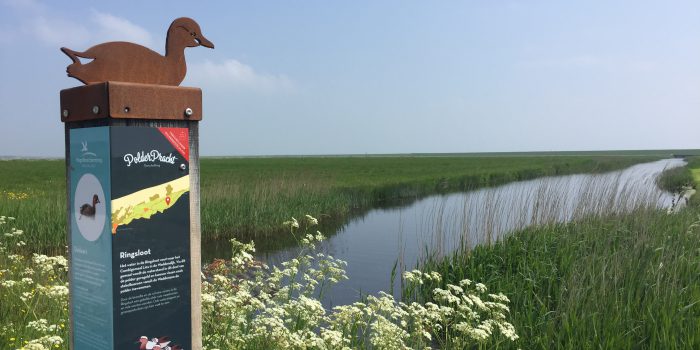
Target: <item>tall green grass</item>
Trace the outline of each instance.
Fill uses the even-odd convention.
[[[321,218],[334,227],[321,227],[323,231],[330,232],[350,216],[357,215],[373,207],[416,199],[429,194],[466,190],[543,176],[587,172],[600,172],[622,168],[635,163],[659,159],[652,155],[615,156],[607,153],[603,155],[549,156],[500,156],[402,157],[288,157],[266,158],[206,158],[201,160],[202,206],[201,210],[204,241],[232,237],[244,240],[254,239],[261,246],[272,243],[279,243],[280,224],[291,215],[300,217],[307,212]],[[61,160],[14,160],[0,162],[0,212],[24,218],[26,231],[36,233],[26,240],[35,252],[62,253],[66,243],[65,184],[65,163]]]
[[[689,167],[678,167],[676,168],[668,169],[661,174],[657,180],[657,185],[661,188],[673,193],[680,193],[685,189],[693,186],[694,182],[692,171]]]
[[[24,237],[31,252],[48,252],[62,254],[65,250],[67,232],[66,223],[65,161],[61,160],[23,160],[19,161],[0,161],[0,214],[21,217],[23,222],[23,228],[32,234]]]
[[[696,185],[695,187],[700,184],[700,156],[696,156],[692,157],[688,157],[687,159],[688,163],[688,168],[695,184]]]
[[[557,212],[556,208],[545,208],[537,215],[545,217],[542,226],[526,228],[494,243],[478,246],[471,250],[466,248],[445,257],[433,252],[421,265],[422,271],[437,271],[444,276],[443,284],[454,283],[465,278],[481,281],[510,297],[513,323],[522,338],[512,348],[656,348],[663,349],[700,347],[700,206],[697,201],[691,201],[688,207],[669,215],[666,211],[653,210],[655,199],[626,195],[620,203],[612,202],[600,208],[593,204],[608,196],[605,188],[592,188],[590,198],[582,198],[577,205],[583,207],[593,206],[596,210],[586,210],[574,216],[575,221],[567,224],[545,220]],[[435,286],[427,285],[418,294],[421,300],[431,300],[429,290]],[[634,210],[628,212],[617,210],[620,205]],[[544,201],[557,206],[556,199],[552,198]],[[687,185],[687,172],[677,172],[684,175],[683,183]],[[409,291],[409,298],[416,298],[416,291]],[[614,189],[622,184],[607,184]]]
[[[359,215],[370,208],[418,199],[429,194],[467,190],[550,175],[613,170],[651,159],[647,157],[606,157],[401,157],[275,158],[210,159],[202,162],[202,215],[204,236],[211,239],[234,237],[243,240],[255,240],[261,248],[270,242],[279,243],[279,223],[289,215],[298,216],[308,213],[323,218],[327,224],[321,228],[326,232],[332,232],[350,216]]]
[[[512,321],[521,338],[512,348],[537,349],[570,348],[628,349],[633,348],[680,349],[700,349],[700,207],[693,205],[673,215],[653,210],[639,209],[632,213],[589,218],[568,224],[556,224],[526,229],[494,244],[456,253],[444,258],[427,259],[420,268],[424,271],[437,271],[444,276],[443,284],[456,282],[466,278],[480,281],[510,297]],[[421,298],[429,300],[432,296],[426,291],[435,286],[427,286]]]

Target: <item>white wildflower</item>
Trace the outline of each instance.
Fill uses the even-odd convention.
[[[46,294],[51,297],[64,297],[68,296],[69,292],[69,290],[67,286],[63,286],[55,285],[54,286],[50,286],[47,291]]]
[[[7,280],[0,282],[0,286],[7,288],[10,288],[14,286],[17,282],[13,280]]]
[[[307,214],[305,217],[308,223],[313,226],[314,225],[318,225],[318,220],[315,218]]]
[[[492,298],[492,299],[500,302],[509,303],[510,301],[508,297],[501,293],[497,293],[499,294],[489,294],[489,297]]]
[[[297,220],[293,216],[290,221],[286,221],[282,224],[291,228],[299,228],[299,224]]]

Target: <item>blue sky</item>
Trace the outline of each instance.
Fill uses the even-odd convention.
[[[0,155],[59,156],[63,154],[63,126],[59,118],[59,90],[81,84],[65,75],[65,68],[71,61],[58,50],[62,45],[80,51],[103,41],[122,40],[137,42],[162,53],[167,27],[176,17],[189,16],[200,22],[203,34],[215,44],[217,49],[195,48],[186,50],[189,70],[184,85],[203,88],[205,117],[201,125],[201,152],[205,155],[349,154],[380,153],[524,151],[685,148],[700,148],[700,1],[464,1],[460,2],[368,1],[339,2],[319,1],[275,2],[116,1],[106,2],[0,0],[0,64],[3,76],[0,80]]]

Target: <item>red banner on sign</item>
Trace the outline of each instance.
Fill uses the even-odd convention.
[[[187,161],[189,161],[189,143],[188,128],[173,128],[163,127],[158,129],[163,135],[183,157]]]

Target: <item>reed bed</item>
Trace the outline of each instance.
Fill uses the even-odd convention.
[[[422,197],[426,195],[471,189],[544,176],[584,172],[601,172],[651,160],[655,156],[643,155],[617,156],[606,153],[602,155],[578,156],[438,157],[326,157],[228,158],[206,158],[201,160],[202,214],[203,240],[213,240],[234,237],[245,241],[253,239],[261,245],[279,243],[277,239],[283,231],[278,223],[283,221],[290,215],[299,216],[310,213],[324,219],[327,225],[321,228],[329,233],[353,215],[358,215],[373,207]],[[63,253],[66,244],[65,183],[65,165],[63,160],[12,160],[0,162],[0,212],[24,218],[27,231],[37,233],[26,239],[33,251],[55,254]]]
[[[657,181],[659,187],[663,188],[670,192],[675,192],[673,193],[681,192],[684,188],[693,186],[694,180],[690,169],[686,167],[682,168],[678,168],[672,169],[664,173],[663,176],[660,176]]]
[[[687,203],[680,200],[680,193],[672,194],[655,186],[655,179],[677,169],[687,170],[680,161],[658,161],[669,168],[665,169],[653,164],[640,164],[618,172],[587,175],[573,175],[541,178],[437,198],[421,215],[419,243],[426,246],[425,254],[440,257],[457,249],[468,250],[479,244],[489,244],[502,238],[509,233],[533,226],[541,226],[568,222],[588,217],[597,217],[618,213],[627,213],[639,208],[663,208],[676,210]]]
[[[468,278],[481,281],[504,293],[510,300],[514,326],[522,337],[514,344],[487,344],[487,347],[540,349],[567,348],[644,348],[680,349],[700,348],[700,205],[694,200],[685,208],[670,214],[659,208],[669,205],[670,195],[651,191],[644,193],[637,192],[634,185],[619,178],[604,185],[596,180],[588,181],[570,195],[579,199],[573,204],[561,196],[563,184],[537,187],[522,195],[535,204],[513,211],[515,203],[502,201],[493,193],[483,208],[464,206],[469,218],[481,217],[479,224],[461,220],[463,233],[459,238],[460,249],[447,255],[440,254],[445,248],[432,248],[420,265],[422,272],[439,272],[445,279],[439,285],[427,284],[422,291],[405,291],[409,300],[431,301],[431,289]],[[504,235],[511,227],[517,227],[517,233]],[[518,214],[503,217],[505,209]]]
[[[657,159],[655,155],[638,155],[622,156],[605,153],[601,155],[498,156],[404,157],[292,157],[262,158],[206,158],[201,160],[202,214],[203,237],[205,241],[235,237],[244,241],[254,239],[260,246],[281,242],[278,238],[287,236],[278,223],[284,221],[289,215],[298,216],[309,213],[324,219],[324,231],[331,232],[351,216],[361,214],[370,208],[420,198],[430,194],[461,191],[539,177],[584,172],[602,172],[625,167],[632,164]],[[0,162],[0,212],[24,218],[26,231],[36,233],[26,239],[33,252],[59,254],[64,251],[66,242],[65,185],[65,164],[63,160],[12,160]]]

